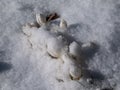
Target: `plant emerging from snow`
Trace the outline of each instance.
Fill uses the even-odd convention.
[[[36,21],[35,23],[31,23],[27,24],[23,27],[23,31],[26,36],[28,36],[29,41],[33,47],[34,48],[41,46],[44,46],[41,48],[44,48],[49,55],[54,58],[60,58],[64,63],[63,62],[64,66],[64,70],[63,68],[64,75],[67,75],[64,77],[67,77],[73,80],[77,80],[80,79],[80,78],[82,74],[82,68],[80,62],[81,62],[80,58],[81,59],[80,53],[82,48],[89,47],[91,47],[91,43],[90,42],[87,46],[86,44],[81,46],[82,45],[80,45],[75,41],[74,41],[71,43],[69,43],[69,42],[65,36],[64,36],[66,32],[67,28],[67,23],[63,18],[60,22],[60,25],[55,27],[54,30],[50,29],[49,31],[47,28],[47,24],[48,26],[49,22],[47,22],[45,16],[42,14],[36,14]]]

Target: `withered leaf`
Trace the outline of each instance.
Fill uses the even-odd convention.
[[[46,17],[46,21],[49,21],[54,20],[60,17],[57,13],[53,13],[51,14]]]

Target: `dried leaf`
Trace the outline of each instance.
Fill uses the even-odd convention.
[[[49,21],[54,20],[60,17],[57,13],[53,13],[51,14],[46,17],[46,21]]]

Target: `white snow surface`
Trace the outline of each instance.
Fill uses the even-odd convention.
[[[120,0],[0,0],[0,90],[95,90],[98,88],[113,88],[116,90],[120,90],[120,61],[120,37],[119,39],[120,33]],[[85,66],[86,72],[80,80],[72,80],[62,81],[58,82],[57,77],[57,72],[59,72],[60,63],[63,63],[58,59],[53,59],[46,54],[44,50],[40,48],[32,49],[28,41],[22,31],[22,26],[28,22],[32,22],[35,21],[35,13],[42,13],[53,12],[57,12],[61,17],[67,21],[68,25],[68,29],[67,33],[76,41],[80,43],[86,43],[90,41],[97,43],[97,50],[89,49],[91,50],[85,50],[85,57],[84,59],[86,64]],[[94,84],[89,84],[87,81],[91,76],[94,80]],[[35,40],[39,39],[37,36]]]

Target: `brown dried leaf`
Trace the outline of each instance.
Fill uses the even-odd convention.
[[[46,17],[46,21],[49,21],[54,20],[60,17],[57,13],[53,13],[51,14]]]

